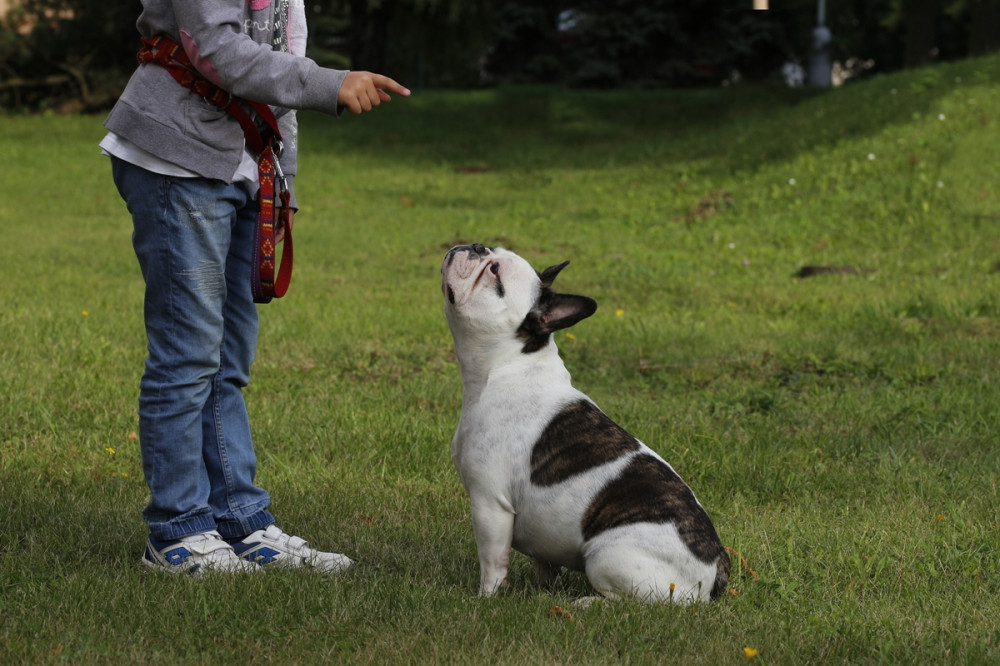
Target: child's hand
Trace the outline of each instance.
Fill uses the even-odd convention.
[[[275,223],[275,243],[278,244],[282,243],[285,237],[286,226],[280,216],[276,216]],[[288,209],[288,227],[292,226],[294,217],[295,209]]]
[[[370,111],[382,102],[389,102],[391,98],[387,91],[406,96],[410,96],[410,91],[406,88],[392,79],[382,75],[364,71],[350,71],[347,75],[338,92],[338,103],[354,114]]]

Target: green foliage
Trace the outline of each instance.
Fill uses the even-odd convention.
[[[309,55],[322,65],[343,69],[365,69],[382,72],[418,90],[427,87],[444,88],[476,87],[480,82],[482,58],[489,48],[495,21],[495,4],[489,0],[402,0],[326,0],[307,4],[306,8],[310,31]]]
[[[790,44],[785,43],[784,26],[777,16],[764,12],[751,12],[744,6],[728,2],[705,0],[684,4],[683,8],[668,0],[653,1],[621,0],[609,3],[598,0],[571,5],[578,22],[573,29],[575,40],[570,43],[573,66],[569,78],[574,84],[611,86],[624,84],[669,85],[715,83],[729,76],[734,70],[757,75],[772,73],[795,54]]]
[[[44,108],[75,100],[65,109],[74,111],[99,109],[115,98],[134,68],[136,52],[139,44],[134,24],[141,8],[135,3],[111,3],[94,0],[18,0],[0,23],[0,69],[9,85],[14,78],[31,83],[19,86],[0,85],[0,106],[7,108]]]
[[[389,26],[390,47],[386,55],[384,72],[417,88],[476,88],[481,80],[482,60],[491,43],[494,12],[489,0],[466,0],[460,3],[429,2],[405,4],[396,10]]]
[[[492,43],[485,57],[484,67],[492,78],[510,83],[523,82],[560,82],[565,80],[569,71],[566,55],[566,45],[561,43],[558,27],[560,13],[565,10],[565,3],[560,1],[538,2],[513,1],[501,3],[492,30]]]
[[[648,87],[714,85],[738,78],[758,80],[777,77],[780,65],[793,59],[807,64],[812,48],[812,31],[817,21],[815,0],[789,0],[767,12],[751,12],[746,4],[712,0],[678,3],[665,0],[577,0],[319,0],[305,4],[310,26],[309,55],[325,67],[381,71],[416,88],[475,88],[485,84],[557,83],[579,87]],[[63,112],[96,111],[110,106],[133,70],[137,44],[135,22],[141,8],[135,3],[109,3],[96,0],[19,0],[0,24],[0,105],[9,109],[53,109]],[[949,60],[990,52],[1000,47],[1000,5],[992,1],[923,2],[903,12],[902,0],[878,0],[874,2],[830,4],[826,20],[833,33],[832,56],[851,74],[886,72],[931,60]],[[918,32],[908,21],[916,15],[924,29]]]
[[[882,77],[821,94],[747,86],[708,90],[603,92],[524,87],[414,95],[361,118],[302,116],[296,274],[288,297],[263,307],[261,343],[248,396],[261,465],[260,474],[284,528],[357,557],[358,568],[333,580],[279,571],[248,580],[175,580],[140,572],[145,492],[134,435],[137,384],[143,361],[142,284],[130,247],[130,223],[97,148],[100,117],[5,117],[9,169],[1,184],[0,219],[19,221],[0,258],[8,270],[0,306],[0,662],[157,663],[279,660],[295,663],[737,663],[751,647],[763,663],[851,662],[994,663],[1000,658],[997,423],[1000,419],[1000,300],[997,296],[998,118],[1000,59],[995,57]],[[460,411],[459,377],[440,303],[439,264],[448,246],[461,240],[507,245],[540,267],[571,258],[556,287],[597,298],[599,312],[556,339],[576,383],[622,424],[665,456],[694,488],[734,556],[733,594],[710,606],[647,608],[627,601],[576,609],[571,601],[590,592],[583,576],[572,572],[550,593],[535,588],[530,560],[515,555],[509,588],[496,599],[476,599],[477,567],[466,498],[449,459],[448,444]],[[805,266],[845,268],[795,279]]]
[[[712,0],[678,3],[667,0],[598,0],[533,2],[528,0],[511,0],[501,3],[495,30],[495,42],[487,61],[487,73],[501,81],[555,81],[588,87],[707,85],[738,77],[756,79],[775,77],[782,64],[791,60],[807,65],[813,50],[813,31],[819,22],[816,0],[792,0],[773,4],[768,12],[749,11],[749,4]],[[994,2],[910,3],[903,13],[901,0],[881,0],[863,3],[828,3],[823,23],[832,30],[831,56],[850,74],[893,71],[902,67],[989,53],[1000,45],[995,35],[1000,31],[1000,15]]]

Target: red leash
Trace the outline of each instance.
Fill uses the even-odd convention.
[[[293,264],[292,224],[289,215],[290,194],[278,160],[282,149],[281,137],[276,117],[268,105],[239,98],[213,84],[196,70],[182,47],[165,36],[143,38],[144,45],[136,55],[140,63],[150,63],[162,66],[181,84],[230,114],[243,129],[248,147],[257,155],[260,209],[254,237],[252,288],[254,302],[263,303],[284,296],[290,284]],[[282,205],[279,210],[277,224],[285,230],[280,268],[275,279],[275,186],[277,182],[277,193]],[[257,125],[255,118],[263,122],[263,128]]]

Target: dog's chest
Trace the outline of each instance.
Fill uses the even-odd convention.
[[[527,481],[530,475],[530,462],[533,447],[551,418],[550,414],[558,411],[559,403],[539,393],[498,389],[483,393],[476,401],[464,401],[459,425],[452,448],[455,463],[462,475],[485,472],[496,481],[506,483]]]
[[[515,513],[513,541],[515,548],[530,555],[573,567],[578,566],[587,512],[592,509],[594,496],[620,474],[637,452],[644,448],[641,443],[615,424],[581,393],[573,390],[560,392],[557,399],[518,400],[513,393],[464,407],[462,420],[456,440],[455,464],[470,494],[492,496]]]
[[[462,450],[457,453],[471,454],[480,449],[501,453],[505,458],[526,457],[539,434],[563,404],[579,395],[569,382],[568,375],[557,357],[549,359],[518,358],[516,362],[491,370],[480,386],[465,387],[460,421],[455,442]],[[477,456],[487,455],[487,451],[480,451]]]

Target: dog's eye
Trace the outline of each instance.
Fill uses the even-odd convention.
[[[495,263],[491,264],[489,269],[494,275],[498,275],[499,273],[499,265],[498,263]]]

